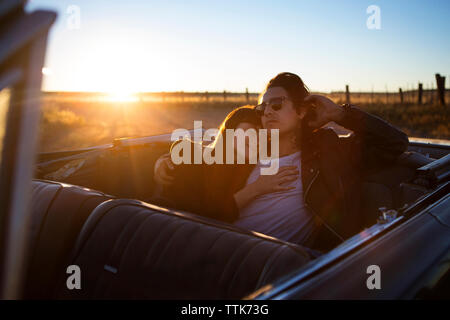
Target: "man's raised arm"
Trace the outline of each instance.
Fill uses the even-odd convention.
[[[409,143],[407,135],[403,132],[379,117],[370,114],[354,106],[349,105],[339,106],[326,97],[315,95],[310,95],[305,101],[314,105],[316,110],[316,119],[309,125],[316,128],[328,122],[333,121],[342,126],[353,131],[355,135],[349,140],[351,146],[348,151],[352,153],[352,158],[359,159],[359,163],[366,168],[370,168],[391,163],[395,161],[407,148]]]

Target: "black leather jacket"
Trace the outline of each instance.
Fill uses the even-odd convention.
[[[408,143],[407,135],[380,118],[365,112],[354,106],[345,106],[345,115],[342,121],[338,124],[353,131],[352,135],[340,136],[332,129],[321,129],[314,132],[310,139],[302,147],[301,170],[305,204],[315,216],[317,228],[315,233],[307,245],[315,249],[327,250],[360,231],[364,226],[363,212],[360,212],[361,188],[365,176],[373,173],[395,162],[400,155],[407,149]]]

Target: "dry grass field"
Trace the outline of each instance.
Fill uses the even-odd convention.
[[[250,95],[248,102],[245,95],[229,95],[225,102],[222,95],[210,95],[207,100],[203,95],[187,94],[182,96],[138,97],[132,101],[125,99],[111,99],[102,96],[89,94],[48,93],[43,95],[42,102],[43,110],[40,129],[40,139],[39,152],[48,152],[83,148],[112,142],[114,138],[145,136],[171,132],[177,128],[193,128],[193,120],[202,120],[204,129],[218,126],[224,118],[233,108],[247,104],[256,104],[256,95]],[[378,93],[374,95],[356,93],[351,96],[352,103],[356,104],[365,110],[383,118],[405,131],[409,136],[431,138],[450,139],[449,114],[449,107],[442,107],[431,102],[431,97],[424,96],[424,105],[417,105],[411,102],[400,104],[395,94],[388,96],[386,101],[386,94]],[[341,92],[327,95],[336,102],[342,103],[345,97]],[[409,101],[414,101],[412,96]]]

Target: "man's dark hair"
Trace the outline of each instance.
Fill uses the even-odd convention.
[[[270,88],[277,87],[281,87],[285,89],[289,95],[289,97],[294,103],[294,107],[300,107],[302,102],[309,94],[309,90],[302,80],[298,75],[288,72],[280,73],[270,80],[265,89],[266,92]]]
[[[300,108],[308,106],[303,104],[303,100],[310,94],[308,87],[304,83],[302,79],[297,75],[293,73],[287,72],[280,73],[270,80],[266,87],[265,92],[270,88],[277,87],[281,87],[285,89],[293,103],[297,113],[299,113]],[[308,126],[308,121],[314,118],[314,114],[312,111],[308,111],[305,117],[303,118],[301,128],[296,133],[296,141],[299,146],[302,147],[310,140],[311,136],[311,130]]]

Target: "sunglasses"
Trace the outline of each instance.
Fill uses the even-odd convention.
[[[261,114],[264,114],[266,108],[270,106],[274,111],[280,111],[283,106],[283,101],[288,99],[287,97],[283,96],[281,97],[276,97],[271,99],[267,102],[263,102],[263,103],[257,105],[255,108],[256,111]]]

